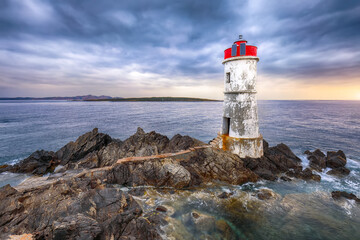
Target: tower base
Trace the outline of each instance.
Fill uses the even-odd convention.
[[[255,158],[259,158],[263,156],[263,138],[261,134],[256,138],[237,138],[231,137],[227,135],[220,135],[221,137],[221,141],[219,141],[219,147],[223,149],[224,150],[232,152],[234,154],[236,154],[242,158],[248,157]]]

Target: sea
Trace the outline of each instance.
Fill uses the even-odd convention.
[[[0,164],[14,164],[27,157],[35,151],[41,149],[55,151],[70,141],[75,141],[77,137],[91,130],[96,127],[101,132],[109,134],[113,138],[124,140],[136,132],[137,127],[143,128],[146,132],[153,131],[166,135],[170,138],[176,134],[187,135],[198,139],[207,143],[215,137],[220,130],[222,119],[223,102],[105,102],[5,100],[1,100],[0,105]],[[295,194],[328,194],[332,191],[337,190],[350,192],[360,197],[360,101],[301,101],[259,100],[258,105],[260,132],[271,147],[282,142],[288,145],[301,159],[305,168],[309,163],[303,151],[319,149],[324,152],[342,150],[347,156],[347,166],[351,171],[350,176],[339,178],[327,175],[325,171],[320,174],[322,179],[320,183],[315,182],[307,183],[300,181],[292,183],[279,181],[275,182],[262,181],[258,183],[243,186],[244,190],[253,191],[263,188],[271,189],[282,196],[299,196]],[[326,218],[335,214],[334,219],[344,222],[350,221],[349,229],[341,230],[345,235],[314,235],[314,231],[325,226],[314,223],[315,227],[300,232],[292,239],[303,239],[308,236],[313,239],[359,239],[360,220],[358,215],[352,215],[351,207],[347,206],[343,215],[339,216],[334,209],[328,211],[320,208]],[[0,175],[0,186],[7,184],[16,186],[29,176],[23,174],[4,173]],[[247,230],[235,225],[240,239],[266,239],[266,229],[257,235],[245,235]],[[293,224],[303,226],[310,219],[302,218]],[[350,231],[355,231],[353,236]]]

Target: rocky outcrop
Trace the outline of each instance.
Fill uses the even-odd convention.
[[[112,140],[110,136],[102,133],[98,133],[98,129],[96,128],[91,131],[81,136],[74,142],[70,142],[60,149],[56,153],[57,158],[61,160],[61,165],[65,165],[70,162],[75,162],[80,160],[90,153],[95,152],[108,145]]]
[[[334,151],[327,152],[326,162],[326,166],[335,169],[333,168],[343,167],[345,166],[347,161],[346,158],[345,153],[344,155],[343,151],[340,150],[336,152]]]
[[[4,239],[11,234],[19,234],[32,233],[36,239],[126,239],[130,237],[138,239],[160,239],[161,230],[160,226],[166,223],[160,215],[149,214],[149,215],[143,213],[141,208],[131,195],[127,194],[116,188],[108,187],[99,179],[97,184],[92,183],[93,179],[86,177],[81,178],[74,178],[45,185],[39,186],[23,191],[18,191],[8,185],[0,188],[0,238]]]
[[[12,172],[25,173],[31,173],[35,175],[42,175],[49,172],[52,172],[55,168],[60,162],[57,158],[55,153],[50,151],[50,152],[42,150],[39,150],[30,155],[30,156],[19,163],[12,166],[7,166],[3,168],[0,169],[0,172],[8,171]]]
[[[321,150],[317,149],[313,152],[309,151],[305,151],[305,155],[306,154],[309,161],[309,166],[313,169],[319,172],[321,172],[326,168],[332,168],[332,170],[328,171],[327,174],[334,175],[340,177],[348,175],[351,171],[345,167],[347,160],[346,161],[346,156],[343,151],[340,150],[336,152],[334,151],[328,151],[326,156]]]
[[[60,149],[55,153],[42,150],[34,152],[32,155],[13,166],[4,165],[0,166],[0,172],[8,171],[22,173],[31,173],[37,175],[42,175],[49,172],[53,172],[57,165],[61,165],[65,167],[61,171],[72,169],[86,169],[95,168],[113,165],[118,159],[126,157],[143,156],[149,156],[158,154],[175,152],[187,149],[193,147],[203,145],[204,143],[188,136],[175,135],[171,140],[164,136],[153,131],[149,133],[145,133],[143,129],[138,128],[136,133],[124,141],[113,139],[108,135],[103,133],[99,133],[97,127],[91,131],[81,136],[74,142],[70,142]]]
[[[254,172],[259,176],[264,179],[268,180],[272,180],[272,181],[277,179],[279,174],[282,173],[288,172],[289,170],[300,171],[302,170],[301,164],[301,160],[293,153],[289,147],[284,144],[279,144],[273,147],[268,147],[268,143],[264,140],[264,156],[260,158],[247,158],[243,159],[245,166]]]
[[[154,131],[145,134],[144,129],[138,128],[136,133],[123,142],[120,148],[120,154],[118,155],[118,159],[128,157],[146,156],[157,155],[165,153],[172,153],[198,146],[206,144],[188,136],[182,136],[179,134],[175,135],[170,141],[169,138]]]
[[[305,150],[305,154],[307,154],[307,157],[309,161],[309,166],[313,169],[321,172],[322,170],[322,169],[326,168],[326,158],[325,154],[318,149],[317,148],[314,152],[306,151]]]
[[[303,169],[299,158],[284,143],[270,148],[264,140],[264,156],[256,159],[252,158],[241,159],[238,155],[212,147],[188,136],[176,135],[171,139],[155,132],[146,133],[139,127],[134,135],[123,141],[114,139],[96,129],[81,136],[74,142],[69,143],[56,152],[37,151],[16,165],[0,167],[0,171],[8,171],[30,173],[35,175],[14,188],[9,185],[0,188],[0,238],[5,238],[11,235],[19,235],[30,234],[37,239],[159,239],[162,233],[161,226],[166,225],[169,218],[176,211],[169,205],[156,206],[152,204],[152,210],[144,210],[133,197],[137,198],[145,194],[147,185],[173,193],[178,190],[220,183],[236,185],[257,181],[258,179],[275,180],[279,177],[285,181],[297,178],[309,181],[320,181],[320,176],[314,173],[314,169],[321,170],[330,165],[333,169],[327,174],[347,175],[346,158],[342,151],[328,152],[326,157],[320,150],[308,153],[311,168]],[[228,224],[196,210],[184,215],[183,222],[192,225],[196,231],[229,235],[234,240],[236,237]],[[251,216],[254,220],[257,216],[249,215],[247,208],[242,208],[242,203],[233,202],[237,196],[232,192],[220,192],[212,197],[220,201],[228,201],[240,215]],[[256,198],[263,202],[275,201],[281,197],[269,189],[261,189],[255,193]],[[333,193],[334,198],[346,197],[357,200],[353,196],[342,193]],[[122,192],[125,187],[132,187],[128,192]],[[259,201],[253,207],[258,208]],[[39,176],[53,172],[51,175]],[[59,165],[63,166],[54,170]]]
[[[208,146],[204,146],[192,150],[180,152],[178,154],[162,155],[156,155],[149,157],[143,157],[123,159],[118,161],[116,165],[109,170],[107,178],[108,182],[129,186],[149,185],[159,187],[167,186],[168,187],[181,188],[200,185],[211,182],[218,181],[226,182],[232,184],[242,184],[248,182],[254,182],[259,178],[248,169],[244,167],[242,160],[237,156],[219,149],[215,149]]]
[[[305,169],[301,171],[301,169],[291,169],[290,171],[286,172],[286,175],[290,177],[294,177],[300,179],[302,179],[306,181],[312,180],[315,181],[319,181],[321,180],[321,176],[316,174],[314,174],[312,170],[308,168]]]

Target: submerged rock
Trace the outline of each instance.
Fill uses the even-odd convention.
[[[219,198],[223,199],[228,198],[234,194],[231,192],[230,193],[226,192],[222,192],[219,196],[218,194],[218,198]]]
[[[344,198],[352,200],[354,200],[358,203],[360,203],[360,199],[353,194],[352,193],[348,193],[344,191],[333,191],[332,193],[331,191],[332,198],[335,199],[339,199]]]
[[[261,200],[278,199],[280,198],[280,195],[276,193],[270,189],[263,188],[263,189],[258,190],[257,195],[256,193],[257,198]]]
[[[196,230],[199,231],[211,232],[212,231],[215,229],[215,224],[216,220],[215,217],[212,216],[207,214],[201,213],[197,211],[193,211],[187,216],[183,217],[184,221],[187,221],[189,225],[190,224],[193,224]]]

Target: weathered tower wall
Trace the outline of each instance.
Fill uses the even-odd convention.
[[[223,122],[221,132],[222,141],[220,143],[220,147],[226,150],[228,150],[242,157],[250,157],[257,158],[263,156],[263,143],[261,134],[259,132],[256,92],[257,63],[260,59],[255,56],[238,56],[225,59],[223,62],[224,66],[224,89]]]

